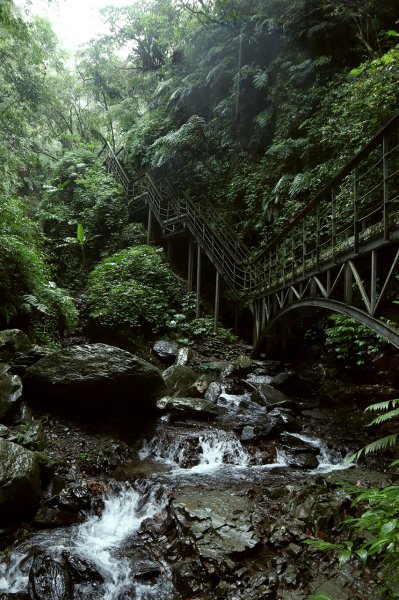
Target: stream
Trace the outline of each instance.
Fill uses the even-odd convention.
[[[325,582],[334,581],[336,600],[374,597],[367,584],[355,584],[353,572],[348,578],[321,556],[316,558],[302,543],[308,537],[325,538],[328,530],[335,531],[348,500],[336,485],[341,472],[347,474],[352,470],[342,462],[350,451],[341,437],[334,445],[329,427],[333,421],[334,408],[321,409],[312,402],[290,398],[284,403],[296,409],[272,407],[271,411],[253,401],[252,393],[243,389],[235,394],[229,381],[223,382],[215,404],[223,410],[213,422],[191,419],[179,420],[166,413],[159,417],[151,433],[143,431],[142,440],[131,440],[132,456],[107,476],[73,482],[59,494],[49,494],[45,505],[54,511],[64,511],[78,515],[76,524],[31,529],[6,552],[0,566],[0,600],[128,600],[174,600],[190,598],[243,600],[284,598],[288,600],[307,599],[311,592],[325,590]],[[264,432],[271,414],[279,426],[273,436]],[[252,386],[267,383],[271,377],[251,375],[248,380]],[[317,435],[317,430],[324,431],[328,439]]]

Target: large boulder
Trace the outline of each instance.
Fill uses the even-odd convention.
[[[18,375],[14,375],[9,371],[10,367],[4,363],[0,363],[0,422],[10,416],[17,409],[22,393],[22,382]]]
[[[62,350],[40,360],[28,369],[23,381],[24,385],[24,397],[51,410],[83,414],[87,412],[92,416],[106,414],[131,412],[136,416],[143,416],[155,410],[157,397],[164,392],[164,383],[161,371],[147,362],[119,348],[99,343],[72,347]]]
[[[13,358],[16,353],[28,354],[32,347],[30,340],[26,334],[17,329],[9,329],[0,331],[0,361],[7,361]]]
[[[0,523],[6,523],[18,517],[35,506],[40,499],[42,492],[41,482],[39,470],[39,465],[36,454],[14,443],[0,438]]]

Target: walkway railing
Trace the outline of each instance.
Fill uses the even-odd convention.
[[[205,214],[195,205],[187,195],[178,196],[167,181],[157,182],[147,173],[139,174],[136,170],[130,178],[118,158],[126,158],[123,148],[116,155],[107,142],[100,153],[108,170],[122,186],[127,197],[131,199],[135,208],[139,208],[146,204],[155,216],[165,235],[173,235],[185,228],[190,232],[220,273],[234,289],[247,289],[249,282],[249,269],[243,264],[248,255],[248,250],[234,235],[229,233],[227,229],[219,229],[212,225],[212,217],[209,211]]]
[[[299,212],[289,224],[266,248],[253,263],[255,287],[252,291],[258,298],[263,294],[286,286],[312,273],[316,274],[328,269],[333,264],[338,264],[369,250],[374,245],[379,246],[398,238],[399,212],[399,113],[379,132],[303,210]]]
[[[307,277],[327,270],[331,267],[375,248],[399,239],[399,112],[340,172],[319,194],[306,205],[254,261],[247,263],[248,249],[226,228],[218,228],[215,224],[217,220],[208,208],[206,213],[186,196],[178,196],[167,182],[156,182],[147,174],[139,174],[136,170],[130,177],[118,158],[127,164],[123,149],[116,155],[108,144],[104,145],[101,154],[108,169],[122,186],[125,193],[137,207],[147,204],[156,217],[166,235],[171,235],[186,228],[200,245],[219,272],[236,291],[246,291],[247,298],[257,299]]]

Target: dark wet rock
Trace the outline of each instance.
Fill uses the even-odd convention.
[[[260,440],[263,439],[262,429],[261,427],[253,426],[246,426],[242,429],[240,437],[240,441],[244,443],[248,443],[250,442],[252,443]]]
[[[187,395],[190,388],[198,378],[197,374],[188,366],[174,365],[165,370],[163,374],[166,389],[168,396],[183,396]]]
[[[303,440],[285,431],[280,437],[285,449],[288,448],[292,454],[309,453],[315,455],[320,454],[320,450],[319,446]]]
[[[38,345],[34,345],[30,351],[28,356],[32,356],[36,362],[41,359],[49,356],[55,353],[57,351],[56,350],[46,347]]]
[[[195,490],[189,490],[176,496],[172,503],[176,520],[183,532],[193,540],[198,554],[200,558],[210,564],[221,565],[225,568],[230,569],[234,568],[238,556],[256,547],[260,541],[253,522],[253,507],[250,498],[227,491],[215,490],[209,490],[205,492],[199,492]]]
[[[5,363],[0,363],[0,421],[8,419],[16,413],[22,396],[22,383],[20,377],[10,372],[10,366]]]
[[[31,408],[26,402],[22,402],[20,406],[19,417],[19,421],[22,425],[23,424],[31,423],[34,419],[33,413]]]
[[[107,489],[103,483],[92,480],[81,480],[73,482],[66,487],[58,494],[49,499],[46,503],[46,506],[52,507],[62,511],[77,513],[84,511],[93,510],[100,512],[103,505],[102,496]]]
[[[288,394],[296,392],[296,386],[298,383],[298,376],[294,371],[290,370],[291,371],[286,371],[279,373],[272,378],[270,385],[283,392]]]
[[[193,350],[189,347],[181,347],[183,348],[179,348],[176,357],[175,361],[175,365],[186,366],[192,358],[193,354]]]
[[[251,395],[251,399],[256,402],[262,406],[267,407],[280,404],[286,402],[290,402],[287,396],[278,390],[267,384],[263,384],[258,387]]]
[[[207,390],[209,386],[212,381],[212,376],[207,374],[203,374],[187,389],[187,395],[193,397],[204,397]]]
[[[44,528],[49,528],[67,526],[81,522],[82,518],[75,513],[64,510],[60,510],[56,508],[44,506],[44,507],[39,508],[34,518],[34,524],[39,527]]]
[[[114,414],[121,411],[133,413],[136,417],[145,416],[155,408],[156,397],[164,391],[164,384],[161,372],[157,368],[141,359],[121,349],[103,344],[92,344],[67,348],[40,360],[33,366],[29,368],[24,379],[24,396],[37,404],[44,405],[49,408],[69,413],[89,413],[91,417]]]
[[[269,385],[272,378],[268,375],[261,374],[251,373],[244,382],[248,388],[252,390],[258,386],[263,385]]]
[[[7,361],[15,357],[16,353],[28,354],[32,347],[31,341],[25,333],[17,329],[8,329],[6,330],[0,331],[0,361]]]
[[[67,551],[63,551],[62,556],[67,564],[70,570],[73,579],[79,581],[101,582],[105,581],[103,577],[98,571],[95,565],[89,560],[78,555],[72,554]]]
[[[156,578],[162,573],[162,565],[153,561],[149,560],[138,560],[133,564],[132,571],[135,578],[139,581],[146,582]]]
[[[4,523],[22,515],[27,511],[33,508],[38,502],[42,494],[42,487],[39,470],[39,464],[36,455],[32,452],[7,440],[0,439],[0,521]]]
[[[45,446],[45,439],[44,430],[42,425],[40,421],[34,421],[30,423],[29,422],[19,427],[17,432],[16,441],[22,446],[30,450],[36,451],[40,452],[44,450]]]
[[[153,350],[154,354],[160,359],[167,363],[173,363],[177,355],[178,351],[178,345],[176,342],[168,340],[158,340],[154,343]]]
[[[237,359],[234,362],[234,371],[240,375],[243,375],[247,373],[251,370],[252,366],[252,359],[249,357],[245,355],[239,355]]]
[[[6,438],[9,436],[10,432],[10,430],[4,425],[0,424],[0,438]]]
[[[73,587],[71,575],[65,561],[58,561],[48,555],[39,555],[35,557],[29,573],[29,597],[33,600],[73,600]]]
[[[305,453],[301,452],[303,453],[298,453],[288,457],[287,460],[288,466],[301,469],[316,469],[319,463],[315,455],[310,453]]]
[[[204,590],[203,572],[199,561],[192,559],[180,560],[172,566],[172,580],[175,587],[180,594],[182,598],[189,598],[196,594],[203,592]]]
[[[186,419],[209,420],[215,419],[223,410],[219,407],[215,406],[212,402],[199,398],[185,397],[174,397],[166,396],[157,401],[157,408],[171,414],[174,419]]]
[[[246,582],[245,588],[242,595],[242,600],[260,600],[258,599],[266,600],[270,599],[271,600],[275,598],[275,592],[272,586],[269,585],[270,576],[263,574],[257,574],[249,578],[248,582]]]
[[[215,404],[216,404],[222,392],[222,387],[220,383],[218,382],[212,381],[209,385],[205,393],[204,399],[209,401]]]
[[[232,375],[234,371],[234,363],[229,362],[225,361],[213,361],[215,362],[202,363],[201,367],[204,372],[217,374],[223,377],[228,377]]]
[[[300,421],[293,414],[289,409],[274,408],[270,413],[268,413],[269,418],[274,417],[280,419],[282,422],[282,426],[283,430],[294,432],[298,432],[302,430],[302,425]]]

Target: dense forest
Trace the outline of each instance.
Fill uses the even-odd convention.
[[[2,246],[0,319],[3,326],[19,325],[30,330],[39,341],[55,341],[78,320],[72,297],[87,292],[86,304],[82,307],[98,324],[118,327],[144,325],[151,332],[167,327],[177,313],[186,315],[184,336],[193,313],[193,298],[175,292],[160,253],[153,255],[154,281],[159,279],[162,295],[148,282],[125,278],[141,272],[135,261],[153,261],[145,248],[129,251],[133,239],[137,245],[146,241],[142,229],[132,219],[120,188],[104,169],[96,155],[106,139],[116,151],[123,145],[135,167],[169,182],[199,205],[207,205],[255,255],[278,231],[397,110],[399,89],[398,4],[393,0],[381,4],[375,0],[331,2],[327,0],[264,1],[248,0],[190,1],[154,0],[121,8],[109,7],[102,12],[111,34],[94,39],[80,50],[73,70],[46,19],[22,15],[10,0],[1,4],[1,194],[1,242]],[[128,313],[124,299],[127,294],[148,299],[145,310]],[[115,254],[124,266],[112,276],[102,262]],[[205,318],[190,329],[204,331],[210,326]],[[107,282],[108,293],[97,293]]]
[[[199,312],[195,296],[179,269],[172,270],[160,240],[149,242],[144,220],[138,221],[123,188],[105,166],[100,152],[107,142],[115,153],[123,149],[125,171],[163,182],[205,212],[215,229],[225,229],[248,248],[248,260],[258,255],[399,109],[399,0],[146,0],[101,10],[109,31],[81,47],[72,61],[59,42],[48,21],[16,6],[12,0],[0,0],[0,329],[22,329],[42,354],[89,341],[105,342],[148,358],[150,345],[159,336],[186,346],[203,339],[235,343],[250,354],[251,350],[232,333],[231,313],[216,331],[207,297]],[[357,551],[356,560],[367,562],[367,552],[378,555],[391,577],[386,597],[399,597],[397,581],[397,487],[386,487],[379,497],[365,491],[358,502],[375,503],[376,508],[355,519],[355,527],[366,533],[366,541]],[[343,315],[332,315],[313,325],[304,338],[310,347],[316,339],[325,357],[340,362],[346,377],[347,367],[365,367],[384,345],[377,335]],[[365,447],[364,455],[395,445],[398,436],[388,428],[399,415],[398,403],[390,391],[373,410],[385,413],[373,422],[378,425],[388,422],[387,436]],[[339,549],[345,560],[353,557],[352,546],[325,541],[324,526],[312,536],[323,550]],[[234,386],[256,364],[242,354],[230,373]],[[230,428],[247,444],[248,427],[256,438],[258,426],[254,419]],[[302,410],[276,387],[273,407]],[[88,450],[85,438],[77,463],[86,477]],[[315,444],[304,436],[306,460],[315,455]],[[339,389],[345,405],[353,401],[344,381]],[[257,404],[247,390],[240,411]],[[284,525],[273,531],[277,545],[284,542]],[[362,424],[357,426],[363,443],[369,442]],[[284,371],[281,390],[294,373]],[[41,419],[51,434],[55,421]],[[380,546],[373,546],[366,532],[372,532]],[[359,449],[358,438],[354,435],[350,446]],[[240,297],[244,322],[246,298]],[[257,386],[244,381],[254,395]],[[334,402],[326,391],[329,411]],[[308,384],[306,402],[313,398]],[[260,464],[270,466],[267,455]],[[320,373],[333,372],[322,365]],[[234,296],[224,298],[226,307]],[[246,464],[254,459],[256,447]],[[300,540],[310,535],[307,528]]]

